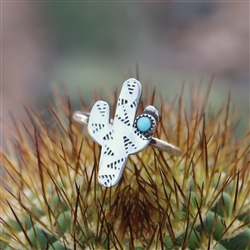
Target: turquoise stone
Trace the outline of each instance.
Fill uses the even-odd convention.
[[[142,132],[146,132],[151,128],[152,124],[151,119],[149,117],[143,116],[141,117],[137,120],[137,128]]]

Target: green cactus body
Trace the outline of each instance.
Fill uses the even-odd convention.
[[[180,96],[178,111],[164,101],[161,104],[161,119],[155,135],[160,138],[176,145],[182,149],[183,155],[177,158],[150,147],[135,155],[130,156],[122,178],[118,185],[107,189],[98,184],[97,177],[100,148],[91,140],[85,130],[71,121],[72,112],[63,101],[62,109],[65,113],[60,116],[53,111],[51,115],[51,122],[57,121],[57,125],[50,131],[40,115],[31,110],[27,111],[35,127],[31,130],[18,128],[17,132],[13,132],[16,143],[10,145],[9,153],[2,153],[5,174],[3,178],[5,188],[2,193],[1,204],[2,216],[1,220],[2,226],[0,238],[0,248],[5,249],[54,249],[58,250],[65,249],[204,249],[250,249],[250,225],[249,220],[250,188],[248,144],[249,136],[237,141],[234,135],[233,123],[235,114],[229,112],[229,103],[216,114],[209,113],[205,115],[206,100],[199,99],[200,92],[191,97],[192,108],[187,116]],[[144,99],[142,103],[151,104],[151,99]],[[21,155],[21,161],[15,154]]]

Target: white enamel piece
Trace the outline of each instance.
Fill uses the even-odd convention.
[[[135,117],[140,99],[142,91],[140,82],[132,78],[124,82],[117,104],[116,111],[112,124],[110,122],[110,113],[108,104],[102,100],[95,103],[90,113],[88,124],[88,131],[93,140],[102,146],[98,178],[99,182],[106,187],[110,187],[116,185],[119,181],[121,177],[129,155],[136,153],[144,149],[150,142],[158,121],[158,111],[152,106],[148,106],[144,111],[142,115],[150,117],[152,124],[152,126],[148,133],[142,133],[136,126]]]

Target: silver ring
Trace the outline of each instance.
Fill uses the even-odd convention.
[[[169,154],[176,156],[181,156],[182,152],[181,149],[165,141],[152,137],[152,138],[149,144],[151,146],[164,151],[168,153]],[[73,119],[78,123],[87,125],[89,120],[89,113],[80,111],[75,111],[73,115]],[[113,119],[110,119],[110,124],[114,123],[113,122]]]
[[[150,105],[146,107],[142,114],[135,118],[142,91],[141,83],[135,79],[131,78],[124,82],[116,107],[116,111],[114,119],[110,118],[109,104],[103,101],[97,101],[92,108],[90,113],[78,111],[74,112],[73,117],[74,120],[79,123],[88,125],[88,131],[93,140],[102,146],[98,179],[100,183],[106,187],[111,187],[117,184],[121,177],[129,155],[142,151],[145,147],[149,145],[164,151],[172,155],[177,156],[181,156],[181,149],[169,143],[153,137],[155,131],[159,120],[159,115],[157,109],[153,106]]]

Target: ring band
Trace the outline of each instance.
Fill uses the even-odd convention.
[[[152,138],[149,144],[151,146],[157,148],[166,152],[169,154],[176,156],[180,156],[182,153],[181,149],[165,141],[152,137]],[[73,119],[77,122],[83,124],[88,124],[89,118],[89,113],[85,112],[77,111],[75,111],[73,115]],[[112,124],[113,123],[113,119],[110,119],[110,123]]]

